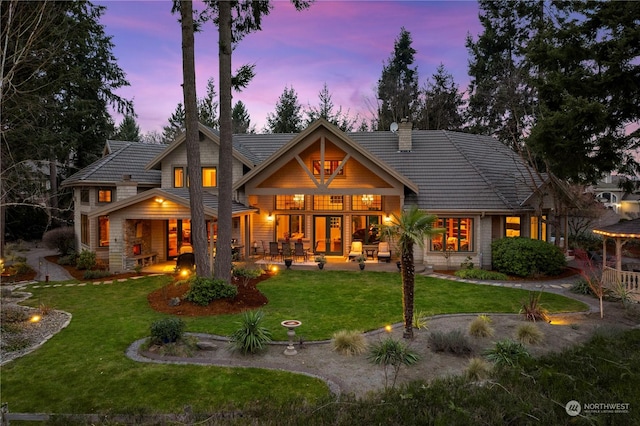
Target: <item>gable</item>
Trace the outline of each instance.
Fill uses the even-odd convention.
[[[362,189],[373,188],[380,189],[379,193],[396,194],[406,186],[413,190],[417,190],[417,186],[403,176],[397,173],[339,130],[324,120],[318,120],[305,131],[280,148],[261,164],[233,186],[237,189],[244,186],[247,193],[262,194],[287,193],[288,188],[293,193],[297,189],[305,189],[312,193],[361,193]]]

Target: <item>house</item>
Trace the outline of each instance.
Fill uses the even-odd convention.
[[[621,177],[613,175],[608,175],[590,189],[594,194],[597,200],[602,203],[618,215],[620,219],[631,220],[640,217],[640,191],[630,192],[625,191],[621,186]]]
[[[242,134],[233,136],[233,243],[241,254],[248,256],[272,242],[288,238],[302,241],[315,252],[346,258],[352,241],[362,241],[365,247],[379,243],[379,228],[408,205],[415,205],[439,218],[438,227],[446,229],[446,233],[430,239],[415,254],[416,262],[441,267],[446,265],[457,266],[468,257],[478,266],[491,267],[491,241],[506,236],[524,236],[547,240],[549,233],[547,218],[553,211],[545,193],[543,178],[527,167],[517,155],[494,138],[457,132],[412,130],[411,123],[401,122],[397,131],[345,133],[321,118],[297,134]],[[173,259],[189,244],[191,231],[185,139],[184,133],[169,145],[152,145],[133,142],[108,141],[102,159],[64,180],[63,186],[74,189],[75,225],[79,248],[97,252],[98,258],[108,261],[111,271],[131,269],[135,264]],[[219,133],[200,124],[199,135],[207,227],[210,243],[217,239],[217,176]]]

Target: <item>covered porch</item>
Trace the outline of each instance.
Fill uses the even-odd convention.
[[[636,302],[640,302],[640,259],[624,259],[622,248],[624,244],[631,240],[640,240],[640,219],[633,219],[635,220],[622,221],[612,225],[593,230],[593,232],[603,236],[603,249],[602,282],[605,287],[612,289],[620,286],[624,292],[629,295],[630,299]],[[606,247],[607,239],[613,239],[615,242],[615,267],[608,266],[606,261],[607,257],[607,252]]]

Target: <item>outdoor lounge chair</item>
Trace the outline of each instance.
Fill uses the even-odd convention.
[[[378,246],[378,254],[377,252],[378,261],[383,260],[388,263],[390,262],[391,254],[391,252],[390,247],[388,242],[380,242]]]
[[[350,260],[354,259],[363,254],[363,247],[362,242],[358,241],[355,241],[351,243],[351,247],[350,252],[348,255],[348,260]]]

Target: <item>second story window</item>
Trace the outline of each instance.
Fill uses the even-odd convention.
[[[80,193],[80,200],[81,204],[86,205],[90,203],[90,193],[89,188],[81,188]]]
[[[178,188],[180,188],[185,187],[186,183],[186,178],[185,180],[186,174],[185,167],[174,167],[173,170],[173,187]]]
[[[341,160],[325,160],[324,164],[319,160],[313,160],[312,165],[314,175],[319,176],[321,173],[322,169],[324,169],[324,175],[328,177],[334,173],[340,166],[342,162]],[[337,174],[339,176],[344,176],[344,168],[341,168]]]
[[[101,203],[108,203],[112,202],[112,190],[110,189],[99,189],[98,192],[98,202]]]
[[[217,169],[214,167],[202,167],[202,187],[217,187]]]

